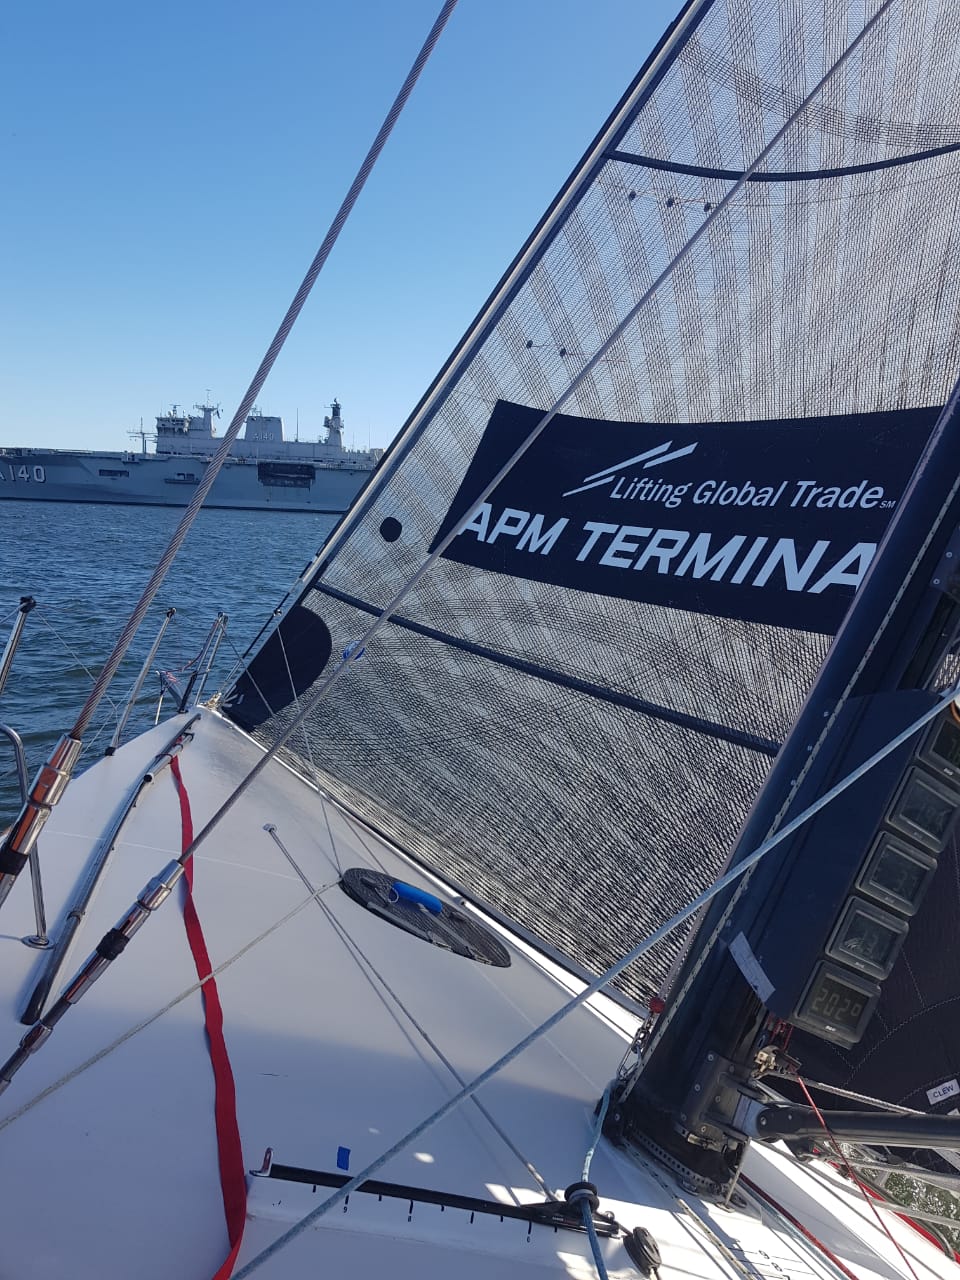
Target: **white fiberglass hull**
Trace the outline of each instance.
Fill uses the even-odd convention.
[[[456,899],[275,762],[229,812],[196,854],[194,898],[218,985],[233,1073],[244,1166],[258,1169],[269,1146],[276,1162],[324,1173],[357,1173],[565,1002],[577,984],[513,943],[510,968],[484,966],[405,934],[345,895],[337,882],[348,867],[374,868]],[[182,882],[103,976],[69,1012],[0,1098],[0,1144],[6,1181],[0,1204],[0,1275],[46,1277],[213,1277],[228,1253],[214,1120],[214,1086],[196,970],[185,938]],[[544,1199],[518,1152],[557,1190],[579,1180],[597,1100],[621,1059],[634,1028],[626,1014],[602,999],[579,1009],[485,1086],[478,1105],[469,1100],[377,1171],[377,1179],[440,1193],[446,1204],[355,1192],[262,1266],[256,1274],[286,1279],[331,1275],[414,1277],[587,1277],[595,1275],[585,1235],[462,1208],[455,1198],[467,1196],[510,1206]],[[601,1142],[590,1170],[603,1202],[625,1228],[646,1227],[660,1243],[662,1280],[836,1276],[827,1254],[748,1193],[736,1208],[709,1205],[682,1191],[665,1170]],[[72,783],[39,842],[52,936],[56,935],[119,804],[186,716],[124,747]],[[758,1150],[745,1170],[863,1280],[892,1280],[906,1269],[862,1202],[829,1168],[804,1169],[774,1150]],[[64,974],[70,976],[153,876],[180,853],[184,836],[180,797],[168,768],[146,788],[126,823]],[[214,713],[204,710],[178,760],[196,831],[261,755],[256,746]],[[28,876],[24,873],[4,908],[0,972],[1,1059],[12,1052],[24,1031],[18,1019],[45,959],[19,940],[34,931]],[[330,1194],[329,1189],[307,1182],[250,1176],[240,1269]],[[954,1264],[894,1218],[894,1226],[919,1280],[950,1274]],[[618,1239],[602,1242],[611,1277],[639,1276]]]

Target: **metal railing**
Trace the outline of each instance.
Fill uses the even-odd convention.
[[[44,901],[39,863],[38,847],[35,843],[30,851],[28,859],[32,886],[36,931],[34,935],[28,935],[22,939],[25,944],[37,948],[47,948],[50,944],[47,932]],[[0,734],[7,738],[13,745],[20,795],[22,805],[26,802],[28,794],[28,779],[24,749],[22,739],[14,729],[6,724],[0,723]]]

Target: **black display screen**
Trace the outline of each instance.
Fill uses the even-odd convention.
[[[929,874],[929,868],[913,860],[894,848],[887,846],[881,850],[869,873],[868,884],[912,905],[916,902]]]
[[[942,793],[935,783],[927,781],[919,772],[915,771],[901,794],[898,805],[891,816],[892,821],[924,839],[939,850],[957,811],[958,798]]]
[[[884,922],[867,910],[854,909],[848,913],[835,940],[828,950],[837,958],[882,977],[888,973],[905,932]]]
[[[938,728],[927,750],[929,754],[935,756],[956,769],[960,769],[960,725],[951,719],[945,719]]]
[[[881,832],[857,881],[858,889],[872,899],[904,915],[911,916],[917,910],[937,866],[937,861],[931,852],[925,852],[891,833]]]
[[[819,974],[809,992],[800,1014],[820,1023],[841,1029],[852,1034],[858,1034],[866,1014],[870,998],[868,994],[857,989],[824,970]]]

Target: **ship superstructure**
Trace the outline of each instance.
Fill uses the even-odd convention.
[[[200,403],[190,415],[176,407],[156,418],[156,451],[148,451],[146,433],[141,434],[142,449],[114,452],[17,447],[0,449],[0,498],[147,505],[186,506],[219,444],[214,421],[219,412],[216,406]],[[335,399],[325,420],[323,439],[286,441],[281,417],[251,413],[207,499],[206,506],[249,510],[272,509],[338,514],[345,511],[381,457],[380,449],[357,450],[344,448],[341,406]]]

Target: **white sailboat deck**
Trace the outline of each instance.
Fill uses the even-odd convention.
[[[509,968],[488,967],[429,945],[363,909],[337,886],[342,869],[371,866],[457,901],[284,768],[274,763],[230,812],[195,856],[195,899],[222,999],[245,1166],[258,1169],[268,1146],[281,1164],[328,1173],[357,1173],[565,1002],[577,985],[517,946]],[[0,1145],[5,1173],[0,1222],[0,1276],[213,1277],[228,1251],[217,1165],[213,1083],[196,975],[184,932],[181,885],[15,1078],[0,1102]],[[510,1144],[469,1099],[376,1174],[379,1180],[510,1204],[541,1202],[543,1194],[511,1145],[558,1191],[579,1179],[597,1102],[632,1034],[628,1016],[603,998],[577,1011],[484,1087],[478,1098]],[[357,1192],[262,1267],[263,1276],[294,1277],[322,1274],[485,1277],[536,1274],[578,1277],[595,1275],[585,1235],[458,1208]],[[753,1201],[737,1210],[705,1205],[679,1189],[669,1173],[600,1142],[591,1171],[603,1203],[625,1227],[646,1226],[660,1243],[663,1278],[838,1276],[825,1255]],[[186,718],[146,734],[74,781],[43,833],[40,859],[53,937],[117,804]],[[908,1274],[863,1202],[831,1171],[808,1172],[773,1151],[757,1151],[745,1169],[863,1280]],[[67,980],[149,881],[182,849],[181,812],[168,769],[148,788],[124,826],[108,871],[63,974]],[[203,711],[179,760],[197,831],[259,756],[259,748],[211,711]],[[4,911],[0,976],[5,1059],[24,1032],[18,1018],[45,958],[19,940],[34,931],[28,877],[24,875]],[[240,1267],[331,1193],[323,1186],[252,1177]],[[919,1280],[948,1274],[953,1265],[915,1232],[897,1231]],[[603,1241],[611,1276],[639,1276],[619,1241]],[[301,875],[265,828],[271,823]]]

